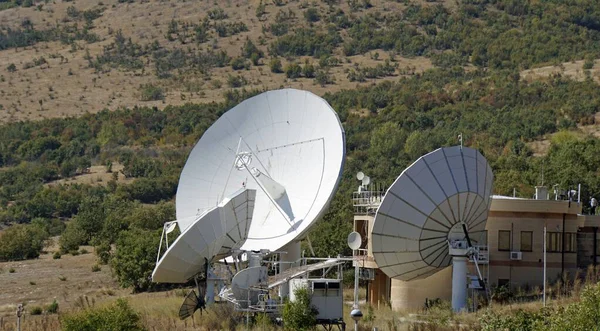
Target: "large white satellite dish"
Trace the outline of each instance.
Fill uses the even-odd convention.
[[[268,249],[275,251],[305,234],[308,229],[323,213],[331,200],[340,180],[345,156],[345,135],[338,116],[325,100],[309,92],[292,89],[266,92],[246,100],[222,115],[204,134],[192,151],[180,177],[176,200],[177,223],[183,232],[190,227],[196,215],[201,215],[221,202],[223,198],[242,188],[256,189],[254,212],[247,239],[241,249],[248,250]]]
[[[484,231],[491,201],[493,178],[492,170],[487,161],[477,150],[465,147],[455,147],[441,148],[421,157],[403,172],[388,190],[376,214],[372,232],[372,250],[375,261],[385,274],[392,278],[408,281],[426,277],[450,265],[455,254],[451,254],[452,248],[464,248],[464,252],[468,252],[468,247],[452,247],[452,242],[465,242],[479,238]]]

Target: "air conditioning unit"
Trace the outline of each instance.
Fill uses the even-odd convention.
[[[510,260],[522,260],[522,252],[521,252],[513,251],[515,252],[510,252]]]
[[[374,269],[366,268],[360,268],[359,271],[359,279],[364,280],[374,280],[375,278],[375,274]]]

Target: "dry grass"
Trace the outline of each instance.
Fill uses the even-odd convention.
[[[584,61],[580,60],[578,61],[566,62],[559,65],[552,66],[548,66],[526,70],[521,73],[521,78],[527,81],[531,81],[543,78],[547,78],[552,76],[559,75],[579,81],[584,81],[586,78],[586,70],[583,69]],[[588,70],[591,78],[597,83],[600,83],[600,60],[596,60],[594,66]]]
[[[106,166],[98,165],[89,167],[87,173],[77,175],[73,177],[52,181],[44,185],[51,186],[65,184],[89,184],[94,186],[105,185],[113,178],[113,173],[117,173],[119,184],[127,184],[132,182],[135,178],[126,178],[121,171],[123,170],[124,166],[116,162],[114,162],[112,166],[112,172],[108,174]]]
[[[0,317],[14,316],[17,303],[22,303],[26,306],[46,306],[56,299],[60,306],[60,311],[76,307],[78,298],[82,296],[87,296],[91,299],[100,301],[107,297],[125,294],[126,290],[119,289],[110,272],[110,268],[103,268],[98,272],[91,272],[91,266],[97,263],[93,247],[83,247],[90,253],[74,256],[65,254],[58,260],[52,259],[52,252],[59,250],[54,237],[54,242],[39,259],[22,261],[0,263],[0,313]],[[11,268],[15,268],[14,274],[7,271]],[[35,285],[29,283],[34,281]]]
[[[199,22],[206,14],[207,10],[215,7],[217,3],[212,1],[189,2],[179,1],[174,2],[152,1],[120,4],[115,0],[103,1],[105,9],[102,17],[94,21],[93,32],[100,36],[101,42],[87,44],[82,41],[78,42],[80,49],[73,52],[70,46],[58,42],[40,43],[30,47],[0,51],[0,75],[4,77],[0,84],[0,123],[20,120],[75,116],[90,112],[138,105],[151,106],[178,105],[190,102],[205,102],[221,100],[224,91],[229,90],[226,83],[227,75],[235,72],[230,67],[214,69],[211,80],[221,80],[222,86],[218,88],[194,74],[177,77],[200,86],[200,92],[188,92],[180,80],[158,80],[153,73],[153,64],[147,65],[145,71],[125,72],[115,69],[105,74],[94,73],[84,58],[86,47],[93,58],[114,39],[108,32],[121,29],[124,35],[141,44],[148,44],[156,40],[163,46],[169,48],[180,47],[205,50],[211,42],[199,46],[194,44],[182,45],[177,41],[171,43],[165,39],[168,23],[173,19],[189,22]],[[309,79],[288,80],[284,74],[272,74],[267,64],[236,72],[248,80],[247,88],[274,89],[282,87],[292,87],[310,90],[318,94],[322,94],[374,83],[383,79],[376,79],[359,84],[349,82],[344,71],[356,64],[363,66],[373,66],[389,56],[386,52],[379,50],[380,58],[376,61],[364,55],[345,58],[339,49],[337,55],[342,61],[340,66],[332,68],[331,72],[336,84],[322,87]],[[291,9],[298,18],[295,26],[308,24],[303,19],[301,6],[304,2],[290,2],[281,7],[276,7],[266,0],[267,21],[259,21],[254,12],[259,1],[230,0],[219,5],[229,16],[228,20],[244,22],[250,30],[233,36],[218,39],[217,47],[234,56],[238,56],[247,37],[255,41],[261,36],[263,26],[268,25],[278,11]],[[73,4],[79,11],[97,7],[98,2],[94,0],[81,0],[76,2],[52,2],[45,4],[41,12],[33,8],[16,8],[0,11],[0,25],[14,27],[19,25],[24,18],[29,18],[38,29],[48,28],[66,16],[66,9]],[[157,83],[167,89],[165,101],[140,101],[139,86],[148,83]],[[432,67],[428,59],[420,57],[408,59],[396,57],[399,68],[412,67],[417,73]],[[357,14],[379,11],[394,12],[404,8],[403,4],[381,0],[372,0],[373,7]],[[49,64],[23,70],[23,65],[41,56],[45,57]],[[272,38],[267,36],[265,45],[259,46],[266,52]],[[8,72],[7,65],[14,62],[17,72]],[[346,1],[340,5],[345,12],[350,12]],[[321,3],[319,9],[325,14],[329,9]],[[68,62],[61,61],[59,57],[51,58],[52,54],[66,58]],[[450,8],[454,1],[444,1]],[[394,80],[399,76],[384,78]],[[306,58],[296,59],[303,63]],[[315,65],[317,60],[309,58]]]

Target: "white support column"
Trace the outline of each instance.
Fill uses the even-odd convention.
[[[280,272],[283,272],[287,270],[292,267],[291,263],[284,263],[286,262],[294,262],[298,261],[301,257],[301,248],[300,241],[291,242],[282,248],[281,251],[287,252],[287,254],[280,254],[280,262],[285,262],[280,264]],[[290,293],[289,292],[290,290],[289,283],[286,282],[280,286],[279,291],[279,297],[282,298],[289,297]]]
[[[455,312],[461,311],[465,309],[467,304],[467,282],[466,278],[467,274],[467,257],[463,256],[453,256],[452,259],[453,263],[452,276],[452,307]]]
[[[207,271],[208,273],[206,279],[206,304],[210,304],[214,303],[215,299],[215,276],[213,271],[211,267],[208,267]]]

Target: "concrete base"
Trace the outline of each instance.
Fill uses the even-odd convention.
[[[394,311],[416,311],[423,308],[427,299],[432,300],[439,299],[447,301],[451,300],[452,296],[452,268],[448,267],[424,279],[409,281],[405,281],[394,279],[391,280],[391,306]]]

